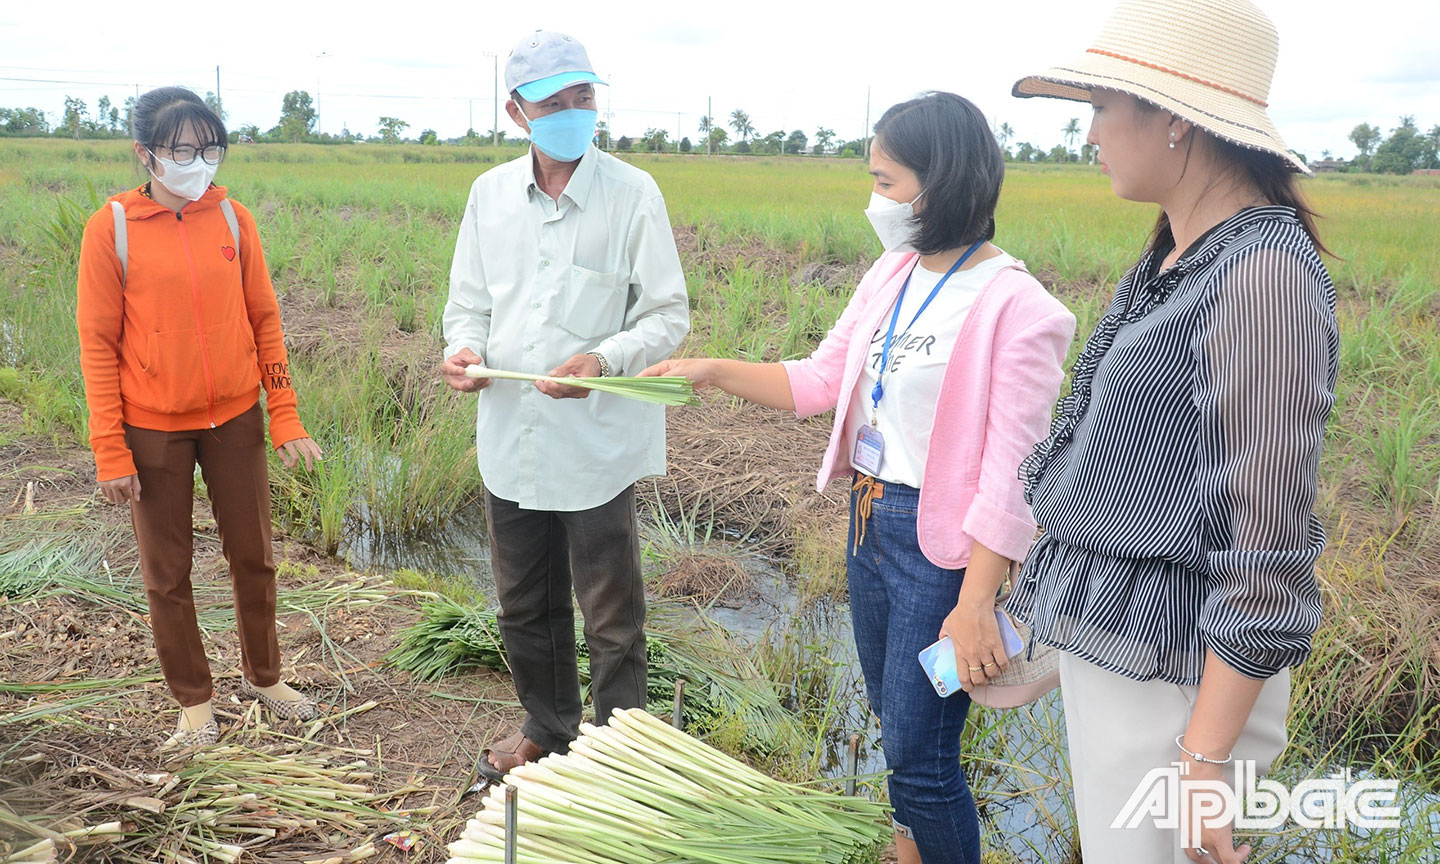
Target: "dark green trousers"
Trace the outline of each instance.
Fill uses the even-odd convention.
[[[611,501],[593,509],[573,512],[524,510],[512,502],[485,493],[485,505],[499,606],[498,622],[519,699],[527,714],[522,733],[544,749],[563,753],[578,734],[582,708],[574,635],[574,610],[577,602],[583,619],[591,672],[590,695],[600,722],[608,720],[614,708],[645,707],[647,672],[644,629],[645,601],[633,484]]]

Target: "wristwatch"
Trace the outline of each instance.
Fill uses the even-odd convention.
[[[594,357],[598,361],[600,372],[600,377],[611,377],[611,368],[606,358],[598,352],[587,352],[587,355]]]

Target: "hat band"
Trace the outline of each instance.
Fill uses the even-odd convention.
[[[1096,54],[1147,67],[1236,96],[1256,104],[1264,108],[1268,108],[1268,102],[1233,88],[1154,63],[1097,48],[1089,48],[1086,53]]]

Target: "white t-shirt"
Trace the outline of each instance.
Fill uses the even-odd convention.
[[[1015,262],[1004,252],[953,274],[922,314],[907,330],[908,326],[944,274],[928,270],[916,263],[905,291],[890,350],[889,367],[883,378],[884,392],[877,411],[872,400],[887,331],[894,311],[893,304],[881,318],[851,401],[846,427],[846,455],[853,460],[857,430],[877,416],[876,427],[885,440],[878,480],[919,488],[923,479],[938,398],[947,366],[967,315],[976,298],[999,271]]]

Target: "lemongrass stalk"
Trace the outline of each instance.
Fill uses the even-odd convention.
[[[111,821],[60,833],[70,840],[82,840],[97,837],[109,837],[124,834],[123,825],[121,821]]]
[[[602,748],[611,748],[611,752],[626,758],[632,753],[655,760],[663,767],[670,767],[664,751],[638,740],[626,739],[618,732],[607,727],[599,727],[592,736],[599,741]],[[709,784],[739,794],[747,794],[755,789],[753,785],[742,782],[740,778],[732,778],[717,770],[706,766],[701,763],[686,766]],[[633,746],[627,747],[622,743],[627,741]]]
[[[40,862],[52,862],[56,860],[56,853],[54,841],[48,837],[32,845],[17,851],[0,860],[0,864],[40,864]]]

